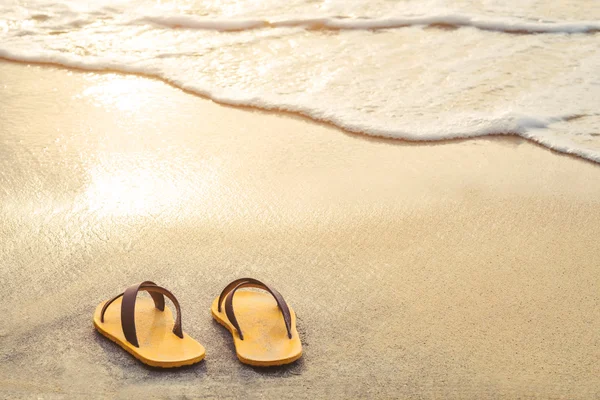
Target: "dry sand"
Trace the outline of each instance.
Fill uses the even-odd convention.
[[[221,106],[150,79],[126,75],[72,72],[63,69],[0,63],[0,316],[0,398],[234,398],[539,398],[600,399],[600,166],[513,138],[495,138],[430,144],[414,144],[352,135],[296,117]],[[196,367],[164,371],[146,367],[92,330],[92,313],[97,304],[131,284],[148,278],[171,289],[183,304],[183,329],[207,347],[207,359]],[[235,357],[229,333],[211,320],[209,305],[225,284],[241,276],[253,276],[275,285],[297,311],[305,357],[289,367],[263,370],[241,365]]]

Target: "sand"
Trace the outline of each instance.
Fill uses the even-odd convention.
[[[225,107],[174,88],[162,82],[134,76],[77,72],[59,68],[0,63],[0,314],[0,398],[240,398],[507,398],[600,399],[600,165],[563,155],[519,139],[503,137],[425,144],[376,139],[348,133],[295,116]],[[166,371],[145,367],[92,329],[92,314],[97,304],[133,283],[148,278],[174,291],[183,308],[183,329],[207,347],[206,360],[195,367]],[[229,333],[210,318],[210,303],[228,281],[241,276],[252,276],[275,285],[297,312],[305,356],[289,367],[262,370],[241,365],[236,359]]]

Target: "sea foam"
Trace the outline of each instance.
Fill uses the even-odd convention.
[[[600,86],[599,23],[594,21],[533,21],[526,19],[453,13],[377,18],[337,17],[210,18],[188,15],[151,12],[102,6],[89,9],[73,2],[74,6],[2,9],[0,21],[0,57],[20,62],[53,64],[90,71],[116,71],[154,77],[175,86],[224,104],[298,113],[318,121],[330,123],[348,131],[383,137],[415,141],[432,141],[500,134],[521,136],[550,148],[600,162],[600,129],[597,125],[600,107],[598,92]]]
[[[456,28],[469,27],[483,30],[510,33],[532,34],[537,33],[566,33],[570,34],[579,33],[592,33],[600,31],[600,21],[556,22],[552,21],[542,22],[530,22],[511,19],[496,19],[479,16],[455,14],[447,14],[445,15],[437,15],[396,18],[363,19],[335,17],[331,18],[313,17],[297,19],[271,20],[262,19],[234,20],[216,20],[183,15],[173,16],[147,16],[130,21],[132,23],[147,23],[170,28],[211,30],[220,31],[236,31],[258,29],[288,27],[298,27],[308,29],[341,30],[369,30],[396,29],[415,26],[427,26],[449,28]]]

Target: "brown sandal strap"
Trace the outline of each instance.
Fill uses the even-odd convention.
[[[165,305],[164,296],[158,293],[154,292],[149,292],[154,301],[156,308],[163,312]],[[110,304],[111,304],[125,293],[120,293],[105,303],[101,311],[101,321],[103,324],[104,320],[105,313]],[[142,282],[146,284],[156,285],[154,282],[148,281]]]
[[[291,326],[291,314],[288,305],[278,291],[255,279],[249,278],[244,278],[233,282],[225,288],[227,289],[235,282],[239,282],[230,291],[225,300],[225,311],[228,318],[237,331],[240,337],[240,340],[244,340],[242,331],[235,315],[233,307],[233,297],[238,289],[246,287],[253,287],[262,289],[267,291],[274,297],[279,308],[282,313],[289,339],[292,339]]]
[[[121,307],[121,324],[124,335],[128,342],[134,346],[139,348],[135,324],[135,305],[138,291],[147,291],[153,298],[157,309],[164,312],[164,296],[166,296],[172,301],[175,306],[177,314],[173,330],[173,332],[177,337],[183,338],[181,319],[181,311],[179,303],[173,294],[168,290],[149,281],[146,281],[127,288],[124,293],[117,296],[106,303],[103,309],[101,318],[102,323],[104,312],[108,305],[118,297],[123,296]]]
[[[226,296],[228,294],[237,286],[241,283],[248,282],[254,280],[251,278],[240,278],[242,279],[237,279],[233,281],[226,286],[221,293],[219,297],[218,304],[218,311],[221,312],[222,310],[222,303]]]

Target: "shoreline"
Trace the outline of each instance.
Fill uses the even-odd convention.
[[[352,134],[296,116],[223,106],[158,81],[120,73],[95,73],[0,62],[1,89],[0,108],[0,267],[5,323],[0,328],[0,396],[111,397],[173,396],[337,398],[594,398],[600,395],[600,378],[595,371],[599,353],[600,167],[581,158],[550,151],[522,138],[492,137],[436,143],[416,143]],[[149,369],[93,331],[91,318],[97,305],[132,283],[149,279],[173,291],[182,305],[184,330],[207,348],[206,360],[196,366],[168,372]],[[225,284],[242,276],[253,276],[276,287],[297,313],[304,356],[289,367],[264,370],[249,368],[238,362],[228,333],[211,319],[209,306]]]
[[[75,72],[105,74],[120,74],[128,76],[134,76],[158,81],[184,93],[209,101],[222,106],[238,110],[263,112],[268,114],[272,113],[293,118],[338,130],[347,135],[356,135],[362,138],[367,139],[395,142],[403,144],[442,144],[488,138],[497,139],[514,139],[523,140],[554,153],[584,160],[593,164],[600,164],[600,159],[596,160],[582,156],[571,151],[563,151],[545,145],[531,138],[512,132],[500,132],[474,136],[457,137],[444,139],[416,140],[377,135],[358,130],[351,130],[329,121],[316,119],[304,113],[300,112],[274,108],[263,108],[256,106],[233,104],[221,101],[178,85],[169,80],[156,75],[139,72],[129,72],[116,69],[100,69],[70,66],[54,62],[48,62],[20,60],[0,56],[0,63],[10,63],[62,69]]]

